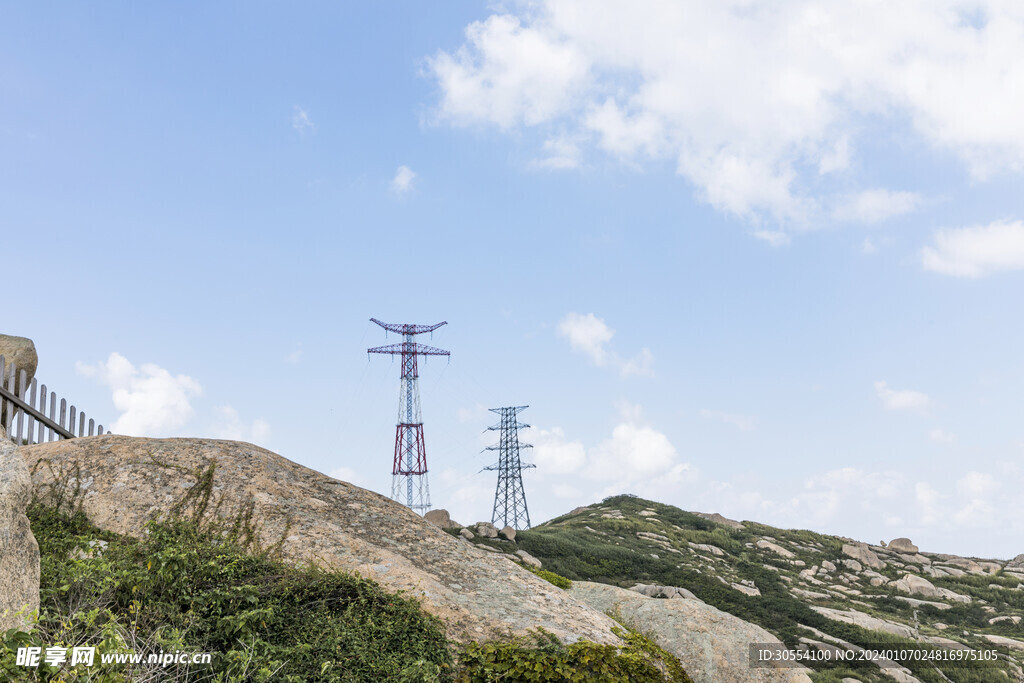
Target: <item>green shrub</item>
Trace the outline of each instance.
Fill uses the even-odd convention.
[[[529,565],[523,564],[522,566],[527,570],[554,585],[563,589],[569,589],[572,585],[572,581],[556,573],[534,567]]]
[[[290,566],[185,522],[149,523],[144,539],[135,540],[103,532],[90,526],[82,513],[68,515],[37,505],[28,511],[41,553],[41,611],[33,633],[7,632],[0,650],[0,678],[7,680],[65,680],[69,674],[105,681],[134,680],[151,675],[145,664],[35,669],[14,666],[18,646],[97,646],[98,653],[130,650],[142,653],[189,651],[214,653],[211,665],[173,665],[158,672],[167,678],[192,679],[312,681],[449,680],[452,660],[440,620],[421,611],[416,601],[386,592],[376,583],[349,574]],[[89,540],[108,541],[101,553],[89,548]]]
[[[491,681],[518,681],[536,683],[571,683],[597,681],[608,683],[693,683],[677,659],[642,635],[634,632],[615,631],[627,642],[621,648],[584,641],[564,646],[552,635],[540,629],[534,635],[504,643],[469,644],[458,655],[460,669],[456,679],[459,683],[483,683]]]

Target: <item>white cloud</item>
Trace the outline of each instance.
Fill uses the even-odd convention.
[[[957,481],[956,487],[961,498],[961,502],[953,514],[954,521],[961,526],[971,528],[984,527],[991,524],[998,516],[994,503],[1000,486],[991,474],[974,471],[970,471]]]
[[[401,164],[398,168],[391,182],[391,187],[394,192],[400,194],[406,193],[413,188],[413,184],[417,176],[417,174],[407,166]]]
[[[602,366],[607,365],[609,354],[605,345],[614,337],[615,331],[606,325],[604,321],[591,313],[583,315],[570,311],[559,323],[557,327],[558,334],[568,340],[572,349],[583,353],[591,358],[595,365]]]
[[[610,364],[618,369],[622,377],[639,376],[653,377],[654,356],[648,348],[642,348],[634,358],[624,359],[608,349],[608,344],[616,332],[603,321],[592,313],[582,315],[571,311],[563,317],[556,329],[559,336],[568,340],[572,349],[588,356],[595,365],[602,367]]]
[[[890,218],[909,213],[916,209],[921,204],[921,197],[917,193],[902,191],[893,191],[882,189],[871,189],[840,198],[833,212],[833,217],[840,222],[871,224],[881,222]]]
[[[620,375],[623,377],[638,376],[647,377],[653,377],[654,373],[653,369],[654,357],[651,351],[644,347],[637,355],[630,359],[620,361]]]
[[[76,371],[83,376],[96,378],[111,389],[114,406],[122,413],[109,428],[114,433],[132,436],[170,436],[185,424],[194,413],[190,398],[202,395],[202,389],[197,381],[185,375],[174,375],[155,364],[147,363],[138,368],[119,353],[113,352],[105,363],[92,365],[76,362]]]
[[[780,247],[791,243],[791,238],[788,233],[781,231],[757,230],[750,233],[756,238],[765,241],[773,247]]]
[[[567,474],[576,472],[582,467],[586,459],[586,453],[583,444],[577,440],[567,440],[563,429],[559,427],[554,427],[549,430],[539,429],[532,429],[529,435],[529,441],[533,446],[531,459],[538,469],[545,474]]]
[[[247,424],[241,418],[236,409],[229,405],[225,405],[214,408],[215,422],[210,430],[213,438],[247,442],[263,446],[270,435],[270,428],[268,423],[262,418],[255,419]]]
[[[971,497],[984,497],[993,494],[999,487],[999,485],[991,474],[974,471],[970,471],[957,481],[957,489],[961,494]]]
[[[866,237],[862,244],[862,252],[865,254],[872,254],[877,251],[877,247],[874,241],[870,237]]]
[[[742,431],[750,431],[754,429],[755,421],[753,417],[705,409],[701,409],[698,414],[703,419],[715,420],[732,426]]]
[[[504,129],[523,122],[528,125],[540,123],[566,111],[573,104],[573,96],[586,80],[587,62],[574,47],[551,39],[544,31],[522,26],[518,18],[508,15],[494,15],[483,21],[471,23],[466,30],[467,45],[453,54],[442,52],[429,60],[429,67],[440,83],[444,96],[440,114],[459,125],[491,121]]]
[[[889,388],[886,381],[876,381],[874,385],[877,394],[886,410],[915,412],[921,414],[926,414],[930,404],[930,400],[927,394],[913,390],[896,390]]]
[[[491,124],[505,130],[533,126],[545,137],[553,130],[627,161],[670,160],[705,200],[721,210],[754,220],[766,217],[799,224],[820,209],[821,191],[808,190],[820,176],[849,169],[866,117],[906,125],[924,144],[956,154],[977,179],[996,172],[1024,170],[1024,89],[1024,51],[1020,50],[1024,11],[1018,3],[979,0],[969,6],[950,0],[905,4],[896,13],[886,3],[826,3],[816,0],[760,4],[739,0],[711,3],[650,0],[627,3],[593,0],[542,0],[507,5],[485,20],[469,24],[463,46],[431,57],[428,69],[441,88],[438,116],[457,125]],[[872,221],[909,210],[916,202],[904,194],[869,188],[853,204],[853,215]],[[976,11],[983,21],[966,21],[964,13]]]
[[[927,433],[930,440],[936,443],[948,444],[953,442],[955,439],[954,435],[940,428],[934,428]]]
[[[677,452],[666,435],[640,422],[640,407],[624,403],[620,408],[622,422],[613,429],[611,437],[593,448],[585,474],[590,478],[615,480],[617,486],[644,479],[668,472],[676,465]]]
[[[914,466],[878,471],[849,466],[809,475],[766,481],[763,477],[749,478],[740,473],[732,481],[718,481],[700,476],[688,480],[687,489],[676,494],[690,509],[722,511],[729,518],[748,519],[782,527],[810,528],[820,532],[840,534],[871,542],[882,536],[911,536],[921,547],[931,551],[1004,558],[1017,553],[1016,541],[1024,531],[1024,508],[1017,493],[1024,484],[1024,470],[1018,467],[1002,468],[995,462],[991,472],[944,470],[933,480],[920,480],[921,468]]]
[[[819,174],[823,175],[836,171],[844,170],[849,167],[850,159],[850,141],[848,135],[842,135],[832,144],[831,149],[826,148],[822,150],[818,166]]]
[[[578,168],[580,161],[580,149],[576,143],[564,138],[554,138],[546,141],[543,145],[544,157],[536,160],[531,164],[537,168],[559,170]]]
[[[291,120],[293,129],[297,130],[300,134],[316,132],[316,126],[310,119],[307,110],[296,104],[293,108],[293,114]]]
[[[933,236],[934,245],[923,248],[921,255],[923,267],[927,270],[958,277],[979,278],[1001,271],[1024,269],[1024,221],[996,221],[987,225],[980,225],[957,229],[945,229],[936,231]]]

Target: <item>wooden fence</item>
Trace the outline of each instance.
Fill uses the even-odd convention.
[[[0,354],[0,422],[11,440],[18,444],[31,444],[105,433],[102,425],[96,426],[93,419],[86,419],[85,412],[79,412],[74,405],[69,406],[66,399],[60,398],[53,392],[48,392],[46,385],[38,383],[34,377],[29,384],[25,371],[16,369],[14,362],[7,366],[5,357]]]

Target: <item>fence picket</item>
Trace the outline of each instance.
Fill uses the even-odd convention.
[[[5,376],[6,360],[4,356],[0,354],[0,388],[5,388]],[[6,415],[5,407],[6,403],[4,395],[0,395],[0,416]],[[4,420],[0,418],[0,426],[5,428],[3,424]]]
[[[81,437],[85,435],[85,420],[86,416],[84,411],[80,413],[79,422],[79,426],[77,436]]]
[[[41,384],[38,409],[41,414],[45,417],[45,407],[47,395],[47,388],[45,384]],[[44,422],[40,420],[38,428],[38,437],[36,443],[44,443],[44,439],[46,432],[46,426]]]
[[[29,445],[33,443],[33,437],[35,418],[30,412],[27,416],[27,428],[26,433]],[[37,388],[37,381],[34,377],[30,385],[29,396],[27,403],[30,407],[35,405]]]
[[[11,423],[13,415],[13,410],[14,406],[12,402],[8,400],[6,405],[7,409],[4,412],[4,418],[2,421],[4,430],[9,434],[11,430]],[[12,394],[14,393],[15,375],[15,365],[12,361],[8,366],[8,370],[5,376],[7,379],[5,388]]]
[[[17,444],[21,445],[24,426],[24,411],[17,409],[17,420],[16,435],[13,441]],[[23,368],[18,374],[19,382],[16,387],[19,389],[18,398],[24,401],[27,391],[27,374]]]
[[[69,432],[71,432],[74,436],[74,430],[75,422],[77,415],[76,407],[72,404],[70,407],[67,427]]]
[[[56,413],[56,393],[51,391],[50,396],[49,418],[51,422],[55,421]],[[54,431],[52,428],[48,428],[48,432],[47,441],[54,441]]]
[[[93,436],[94,434],[94,419],[90,418],[88,424],[88,436]]]

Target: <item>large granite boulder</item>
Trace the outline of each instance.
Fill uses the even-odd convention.
[[[10,367],[13,363],[16,370],[14,392],[20,396],[23,388],[20,378],[20,371],[24,370],[26,374],[26,387],[30,384],[35,375],[38,363],[38,358],[33,341],[29,338],[0,334],[0,356],[4,356],[3,378],[9,377]],[[6,424],[7,405],[0,409],[0,425]],[[4,387],[9,386],[4,381]]]
[[[424,609],[442,619],[449,637],[462,642],[524,635],[531,629],[544,628],[567,643],[582,639],[610,645],[621,642],[611,631],[614,621],[499,554],[488,553],[448,534],[405,507],[385,497],[316,472],[259,447],[239,442],[197,439],[149,439],[104,435],[29,446],[19,449],[30,468],[37,495],[45,499],[54,488],[72,496],[77,489],[83,511],[97,527],[123,534],[141,536],[146,521],[172,512],[209,523],[242,522],[263,547],[278,546],[284,560],[352,571],[377,581],[390,591],[401,591],[420,600]]]
[[[884,568],[885,564],[873,551],[863,544],[846,543],[842,547],[842,553],[866,566],[876,569]]]
[[[445,509],[434,509],[427,512],[423,517],[427,521],[441,528],[459,528],[462,526],[451,519],[449,512]]]
[[[915,630],[908,626],[872,616],[856,610],[841,610],[811,605],[811,609],[830,619],[855,625],[865,629],[879,631],[910,639],[916,638]]]
[[[38,364],[38,356],[33,341],[29,338],[0,334],[0,356],[5,357],[5,363],[8,368],[13,363],[18,370],[25,370],[29,383],[35,375]]]
[[[919,548],[915,545],[908,538],[902,537],[891,540],[888,545],[888,549],[898,552],[904,553],[915,554],[919,552]]]
[[[33,535],[25,511],[31,497],[32,486],[28,468],[20,456],[17,448],[0,429],[0,588],[0,632],[13,628],[25,629],[28,625],[30,613],[39,608],[40,566],[39,548]]]
[[[651,598],[634,591],[603,584],[575,581],[568,592],[574,597],[600,611],[617,613],[628,624],[651,636],[656,643],[678,657],[694,683],[811,683],[804,668],[759,668],[749,666],[750,646],[753,642],[775,649],[786,648],[776,637],[759,627],[697,600]]]
[[[971,603],[970,597],[942,587],[937,587],[925,578],[906,572],[900,579],[890,581],[889,585],[901,592],[913,595],[920,595],[927,598],[936,598],[965,603]]]

